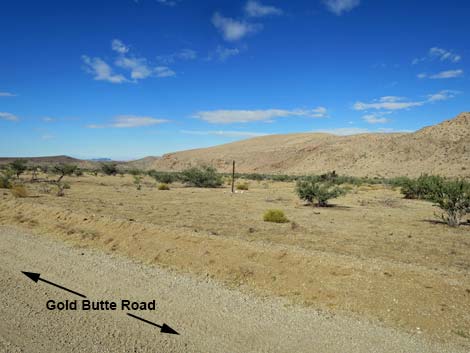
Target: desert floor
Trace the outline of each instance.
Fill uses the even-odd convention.
[[[465,349],[470,349],[470,226],[464,224],[455,230],[435,221],[438,210],[428,202],[403,199],[398,190],[382,186],[363,186],[353,188],[349,194],[334,201],[335,206],[321,209],[305,205],[295,196],[293,183],[250,182],[250,190],[232,195],[229,188],[211,189],[189,188],[174,184],[170,191],[159,191],[152,179],[146,178],[140,191],[136,190],[131,177],[82,176],[65,178],[71,185],[64,197],[56,197],[53,187],[43,182],[27,185],[30,197],[14,198],[8,190],[0,190],[0,224],[27,229],[32,233],[58,239],[80,249],[96,249],[139,261],[143,264],[211,280],[228,288],[261,298],[281,298],[293,308],[305,308],[320,313],[370,322],[439,344],[444,343]],[[291,222],[283,224],[267,223],[262,220],[263,211],[272,208],[283,209]]]

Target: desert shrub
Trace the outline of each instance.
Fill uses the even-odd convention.
[[[141,190],[142,186],[141,184],[142,180],[142,177],[137,175],[134,175],[134,185],[135,185],[137,190]]]
[[[14,161],[9,164],[9,168],[16,174],[17,178],[27,170],[27,164],[25,160],[21,160],[19,159]]]
[[[56,182],[57,191],[56,195],[59,197],[63,197],[65,194],[64,190],[66,189],[70,189],[70,185],[66,183],[63,183],[59,181],[60,182]]]
[[[137,176],[143,174],[143,171],[142,171],[138,169],[131,169],[127,171],[130,175]]]
[[[263,220],[267,222],[281,223],[285,223],[289,222],[288,218],[287,218],[282,210],[276,209],[270,209],[265,212],[263,216]]]
[[[249,184],[246,182],[239,182],[238,184],[237,182],[236,189],[239,190],[248,190],[249,188]]]
[[[425,198],[435,203],[443,212],[441,218],[450,226],[455,227],[459,226],[461,218],[470,212],[470,183],[462,179],[456,180],[445,180],[440,182],[438,186],[432,189]]]
[[[158,182],[160,182],[166,184],[170,184],[178,180],[178,175],[177,173],[163,172],[152,171],[152,172],[148,174],[150,175]]]
[[[14,173],[11,169],[7,169],[0,172],[0,188],[11,188],[12,184],[12,180]]]
[[[164,183],[160,183],[158,186],[158,190],[170,190],[170,188],[168,184]]]
[[[427,199],[441,189],[443,184],[445,183],[445,178],[438,176],[427,175],[425,174],[416,179],[403,179],[401,182],[401,191],[405,198],[410,199]]]
[[[296,187],[296,191],[300,199],[307,201],[307,202],[320,207],[324,207],[328,205],[328,201],[331,199],[336,198],[346,193],[348,191],[328,181],[324,182],[318,181],[317,178],[307,178],[302,180],[297,181]]]
[[[78,177],[83,176],[84,174],[83,170],[82,170],[78,168],[74,171],[74,175]]]
[[[77,168],[79,168],[75,165],[67,164],[59,164],[54,166],[54,172],[58,174],[59,174],[59,178],[57,179],[57,183],[59,183],[62,179],[63,177],[67,175],[67,176],[71,175],[76,172]]]
[[[27,190],[24,185],[13,185],[11,188],[11,192],[14,197],[19,198],[24,198],[28,196],[28,194]]]
[[[200,167],[195,167],[187,169],[181,173],[182,178],[183,182],[190,186],[210,188],[218,187],[222,185],[223,183],[222,177],[216,171],[216,169],[210,166],[202,166]]]
[[[111,175],[115,176],[118,172],[117,164],[115,163],[102,163],[101,165],[101,169],[104,174],[107,175]]]

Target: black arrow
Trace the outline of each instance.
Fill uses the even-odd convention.
[[[79,296],[83,298],[86,298],[86,296],[77,292],[71,290],[59,285],[49,281],[42,278],[40,278],[40,274],[39,273],[35,273],[27,272],[22,271],[22,273],[35,282],[42,281],[49,284],[69,292]]]
[[[160,332],[163,333],[179,335],[179,333],[164,323],[163,325],[159,325],[157,324],[129,313],[127,313],[127,315],[134,318],[144,322],[160,328],[161,329]]]

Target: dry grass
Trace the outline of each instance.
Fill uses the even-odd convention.
[[[11,194],[16,198],[23,198],[28,197],[28,192],[25,186],[23,185],[15,185],[11,187]]]
[[[264,295],[285,296],[293,301],[325,310],[345,312],[380,321],[387,325],[415,332],[416,328],[437,339],[469,341],[454,332],[469,332],[470,326],[470,227],[466,225],[456,229],[430,222],[436,210],[430,203],[403,199],[397,191],[379,186],[360,188],[334,201],[337,207],[315,210],[299,201],[294,192],[294,183],[253,183],[247,193],[230,194],[230,187],[215,189],[186,188],[175,183],[170,193],[160,192],[150,178],[142,180],[150,186],[138,192],[132,184],[132,178],[83,176],[68,179],[72,186],[65,199],[42,193],[39,186],[31,185],[31,192],[40,196],[34,198],[16,199],[7,193],[0,196],[0,223],[20,225],[83,246],[91,246],[113,251],[151,263],[217,279],[231,286],[242,286]],[[289,216],[291,224],[265,223],[260,216],[269,208],[282,208]]]

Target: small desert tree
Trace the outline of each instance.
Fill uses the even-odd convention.
[[[187,185],[198,187],[213,188],[221,186],[223,184],[223,180],[221,176],[216,171],[216,169],[210,166],[202,166],[200,167],[194,167],[187,169],[181,173],[182,179]]]
[[[12,187],[12,179],[15,174],[11,169],[8,168],[1,171],[0,172],[0,188],[4,188],[8,189]]]
[[[117,165],[116,163],[103,163],[102,165],[101,163],[101,168],[102,172],[106,175],[111,175],[115,176],[118,172]]]
[[[336,198],[346,193],[345,189],[335,185],[330,182],[323,182],[319,181],[315,178],[308,178],[301,180],[297,181],[296,187],[296,191],[300,199],[304,200],[313,205],[320,207],[324,207],[328,206],[328,201],[331,199]]]
[[[60,183],[64,176],[68,176],[73,174],[78,168],[76,165],[64,164],[54,165],[54,172],[55,172],[60,175],[59,176],[58,180],[56,182],[57,184]]]
[[[9,164],[9,168],[15,173],[17,178],[19,178],[21,174],[25,172],[27,169],[26,161],[24,160],[17,159]]]
[[[470,183],[462,179],[456,180],[448,180],[444,181],[425,198],[434,202],[443,212],[441,218],[450,226],[455,227],[459,226],[461,218],[470,212]]]

